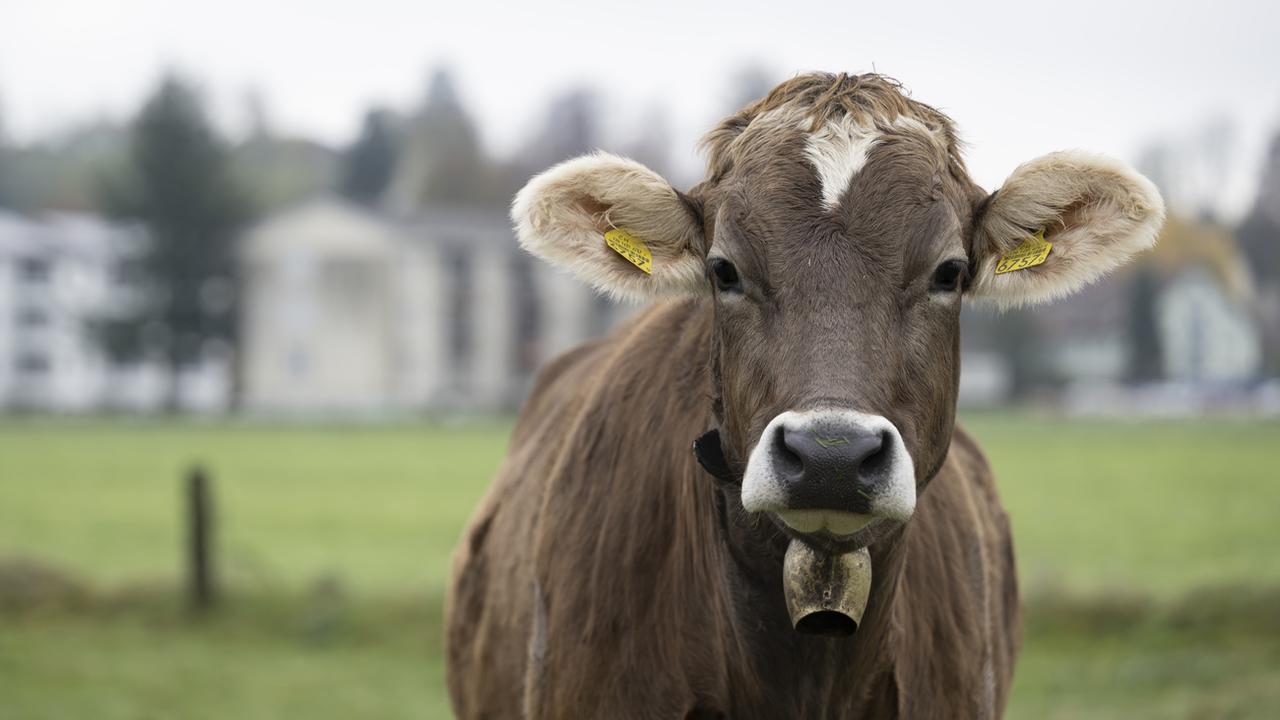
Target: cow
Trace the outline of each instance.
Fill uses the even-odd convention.
[[[996,192],[986,193],[968,176],[953,122],[885,76],[814,73],[796,76],[716,126],[705,138],[706,177],[685,193],[635,161],[599,152],[567,161],[533,178],[515,197],[511,214],[522,247],[612,296],[653,301],[606,336],[570,350],[542,369],[514,427],[507,456],[456,549],[445,611],[447,682],[454,710],[460,718],[992,718],[1005,710],[1022,632],[1010,525],[979,445],[955,422],[959,377],[961,303],[972,300],[1007,307],[1047,302],[1096,280],[1154,242],[1165,212],[1154,184],[1116,160],[1077,151],[1052,153],[1018,166]],[[789,609],[784,566],[798,547],[816,563],[862,555],[869,563],[864,610],[803,626]]]

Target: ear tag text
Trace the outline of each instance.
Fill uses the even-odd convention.
[[[652,254],[645,243],[623,228],[616,228],[605,232],[604,237],[607,245],[646,274],[652,274]]]
[[[1053,244],[1044,239],[1044,228],[1040,228],[1032,235],[1025,238],[1022,243],[1000,257],[995,270],[996,275],[1030,268],[1044,263],[1052,250]]]

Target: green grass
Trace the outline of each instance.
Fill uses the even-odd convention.
[[[208,467],[214,479],[223,570],[231,583],[254,590],[298,589],[321,575],[337,575],[359,593],[438,590],[447,572],[450,552],[469,513],[501,460],[509,424],[491,422],[450,427],[430,426],[392,427],[362,426],[321,428],[36,422],[0,425],[0,553],[30,553],[105,586],[131,579],[177,578],[181,565],[182,474],[195,462]]]
[[[1238,623],[1198,625],[1188,629],[1169,624],[1161,612],[1149,617],[1134,616],[1122,627],[1057,627],[1052,618],[1032,609],[1026,642],[1017,670],[1009,717],[1045,720],[1159,718],[1177,719],[1274,718],[1280,703],[1280,643],[1276,643],[1277,631],[1275,604],[1280,595],[1269,594],[1271,622],[1262,629],[1233,627]]]
[[[0,717],[29,719],[94,718],[98,720],[256,718],[448,718],[448,700],[444,690],[438,603],[307,596],[241,596],[211,618],[193,620],[173,600],[148,593],[68,610],[44,611],[0,619]]]
[[[1052,419],[1000,413],[969,418],[963,423],[985,448],[1014,527],[1021,579],[1026,589],[1044,591],[1148,593],[1169,599],[1199,586],[1239,583],[1280,584],[1280,553],[1274,552],[1280,537],[1280,423],[1226,420],[1139,422]]]
[[[4,718],[446,717],[439,612],[451,547],[502,456],[509,424],[321,427],[34,421],[0,423],[0,556],[30,557],[54,565],[89,587],[62,606],[23,611],[0,609],[0,699]],[[1035,718],[1262,717],[1280,701],[1280,560],[1275,552],[1280,537],[1280,424],[1221,421],[1137,423],[1076,421],[1004,414],[971,416],[965,424],[987,449],[1013,522],[1029,618],[1010,716]],[[221,569],[230,593],[224,612],[203,622],[187,619],[174,598],[180,575],[179,475],[193,462],[203,462],[215,475]]]

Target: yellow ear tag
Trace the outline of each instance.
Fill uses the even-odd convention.
[[[1052,250],[1053,244],[1044,239],[1044,229],[1040,228],[1032,235],[1025,238],[1023,242],[1008,252],[1001,256],[996,266],[995,274],[1002,274],[1030,268],[1044,263]]]
[[[603,234],[607,245],[631,263],[647,274],[652,274],[652,255],[645,243],[623,228],[614,228]]]

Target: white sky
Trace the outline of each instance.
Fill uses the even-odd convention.
[[[429,0],[220,0],[216,3],[166,0],[0,0],[0,118],[10,136],[26,141],[96,116],[128,117],[167,67],[200,80],[222,124],[233,131],[243,126],[245,93],[258,90],[265,98],[276,130],[342,143],[354,135],[362,111],[373,102],[406,110],[420,99],[431,67],[446,62],[455,70],[464,99],[494,154],[510,152],[541,119],[550,95],[581,83],[602,89],[611,127],[625,134],[658,102],[668,107],[675,133],[673,155],[687,171],[694,167],[693,142],[726,108],[734,69],[756,60],[781,78],[803,70],[881,71],[901,79],[917,97],[953,115],[969,144],[968,161],[978,182],[994,188],[1017,163],[1053,149],[1079,147],[1132,159],[1152,139],[1193,137],[1208,121],[1226,117],[1237,130],[1239,159],[1223,192],[1227,211],[1237,213],[1252,196],[1263,142],[1280,120],[1280,6],[1275,0],[1196,2],[1075,1],[1034,8],[1032,2],[836,2],[810,6],[795,2],[681,2],[676,10],[651,2],[472,0],[446,4]]]

